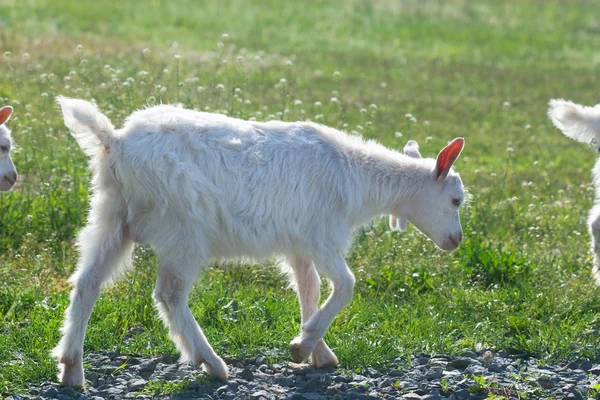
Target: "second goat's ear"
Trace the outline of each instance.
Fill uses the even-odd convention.
[[[1,108],[0,109],[0,125],[1,125],[7,122],[10,118],[13,112],[13,108],[10,106],[5,106]]]
[[[413,140],[409,140],[411,141],[408,141],[403,150],[404,154],[408,156],[409,157],[418,159],[422,158],[420,153],[419,150],[419,146],[417,142]]]
[[[440,152],[437,157],[435,171],[437,181],[443,181],[447,176],[451,167],[456,160],[459,156],[464,146],[464,139],[459,137],[453,140],[444,148]]]

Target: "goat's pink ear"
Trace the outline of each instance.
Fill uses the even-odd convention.
[[[0,125],[1,125],[8,121],[13,112],[13,108],[10,106],[5,106],[1,108],[0,109]]]
[[[409,140],[411,141],[408,141],[403,150],[404,154],[408,156],[409,157],[418,159],[422,158],[420,153],[419,152],[419,146],[417,142],[413,140]]]
[[[464,138],[459,137],[453,140],[444,148],[440,152],[437,156],[435,174],[436,172],[436,179],[440,181],[445,179],[447,176],[451,167],[456,160],[459,156],[464,146]]]

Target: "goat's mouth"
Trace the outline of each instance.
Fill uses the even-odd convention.
[[[11,181],[5,177],[4,177],[2,181],[0,181],[0,191],[8,191],[12,189],[16,181]]]

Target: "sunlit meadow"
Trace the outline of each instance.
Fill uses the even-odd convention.
[[[0,196],[0,394],[19,392],[27,384],[54,379],[57,370],[48,352],[56,344],[70,289],[67,279],[77,263],[73,240],[85,222],[90,178],[85,157],[64,127],[53,97],[60,95],[95,100],[117,127],[131,111],[153,104],[178,102],[189,108],[257,120],[312,120],[401,149],[409,138],[419,141],[422,155],[432,157],[453,137],[464,136],[467,144],[456,166],[472,196],[462,213],[465,240],[456,253],[442,253],[412,227],[407,233],[389,233],[385,219],[358,231],[348,261],[358,280],[352,304],[337,317],[325,338],[347,369],[392,368],[421,353],[457,353],[473,349],[507,350],[545,360],[600,359],[600,296],[591,279],[586,218],[593,196],[589,173],[595,158],[594,152],[563,137],[549,122],[544,114],[549,98],[565,97],[590,105],[600,102],[600,4],[592,1],[432,1],[260,2],[225,1],[199,5],[196,1],[150,2],[141,8],[136,2],[59,2],[0,0],[0,105],[11,104],[16,110],[9,124],[15,141],[14,160],[20,175],[16,189]],[[218,354],[237,357],[266,356],[271,360],[289,360],[287,345],[299,329],[299,311],[294,294],[272,264],[245,266],[216,265],[198,282],[189,304]],[[148,247],[136,250],[134,268],[118,283],[104,291],[94,310],[85,341],[85,352],[108,351],[139,355],[176,354],[151,300],[157,261]]]

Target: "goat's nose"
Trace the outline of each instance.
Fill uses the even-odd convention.
[[[10,183],[13,186],[17,179],[17,175],[16,172],[10,172],[4,176],[4,179]]]
[[[461,242],[463,238],[463,233],[461,232],[463,231],[459,232],[458,237],[459,242]]]

